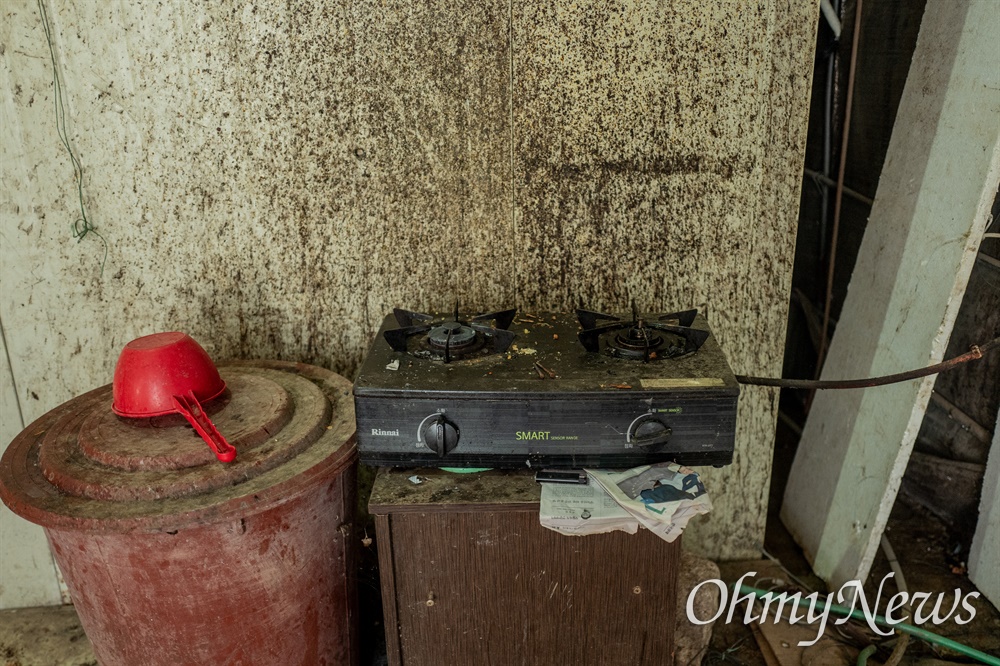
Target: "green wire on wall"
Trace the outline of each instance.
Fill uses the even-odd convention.
[[[104,252],[101,264],[101,276],[103,274],[108,252],[108,245],[106,240],[97,230],[88,218],[84,201],[83,188],[84,173],[82,164],[71,147],[66,126],[66,115],[63,97],[63,86],[59,72],[48,14],[43,0],[37,0],[39,10],[49,50],[53,72],[53,82],[56,122],[56,126],[59,137],[70,158],[74,171],[77,187],[77,196],[81,215],[72,224],[72,236],[79,242],[92,233],[102,241],[104,248]]]

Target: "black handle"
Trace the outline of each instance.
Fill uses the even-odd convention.
[[[649,417],[638,424],[635,428],[630,439],[635,446],[650,449],[655,449],[664,445],[668,442],[671,436],[672,432],[671,428],[661,421],[653,417]]]
[[[460,435],[458,426],[441,414],[432,418],[425,427],[423,435],[424,442],[427,447],[442,457],[451,451],[457,446]]]

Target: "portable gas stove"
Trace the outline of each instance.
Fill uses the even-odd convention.
[[[374,465],[399,466],[532,468],[543,467],[628,467],[670,460],[689,465],[723,465],[732,462],[739,386],[721,350],[698,311],[640,316],[634,311],[622,317],[581,310],[575,316],[564,313],[519,314],[513,310],[470,316],[418,313],[399,309],[385,319],[354,383],[358,448],[362,462]]]

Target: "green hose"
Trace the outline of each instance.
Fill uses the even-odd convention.
[[[1000,658],[988,654],[921,628],[904,623],[890,623],[882,616],[877,616],[873,619],[878,624],[913,636],[992,666],[1000,666]],[[866,621],[867,619],[862,611],[850,609],[829,603],[830,610],[841,615],[848,615],[854,619]],[[759,598],[772,593],[768,591],[744,585],[739,585],[739,594],[751,594]],[[811,606],[811,600],[800,597],[796,602],[799,606]],[[823,611],[828,605],[817,598],[815,607]],[[859,664],[863,663],[859,655]],[[864,655],[866,660],[871,655]]]
[[[857,661],[857,666],[866,666],[869,657],[877,651],[877,647],[873,645],[869,645],[860,652]]]

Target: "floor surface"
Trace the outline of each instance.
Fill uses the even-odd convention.
[[[96,666],[97,662],[94,656],[90,642],[84,634],[73,606],[19,609],[0,611],[0,663],[4,666]]]

